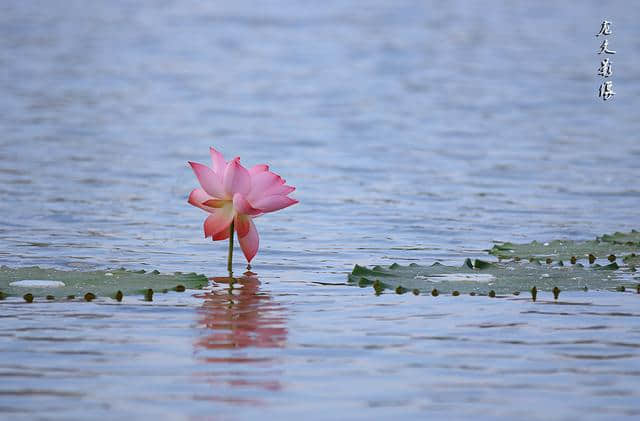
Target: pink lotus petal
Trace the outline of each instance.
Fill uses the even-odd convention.
[[[229,230],[229,227],[234,217],[234,212],[232,206],[229,205],[222,208],[217,209],[210,215],[206,219],[204,223],[204,227],[205,237],[209,237],[219,233],[224,230]]]
[[[232,197],[236,193],[247,195],[251,188],[251,177],[249,173],[240,163],[240,158],[238,157],[228,163],[225,170],[223,183],[226,193]]]
[[[263,197],[256,201],[252,203],[254,207],[266,213],[276,211],[298,203],[298,201],[290,198],[286,196],[278,195],[272,195]]]
[[[265,164],[259,164],[254,166],[248,170],[250,174],[252,176],[261,172],[267,171],[269,170],[269,166]]]
[[[234,227],[238,234],[238,238],[242,238],[242,237],[246,236],[249,231],[250,227],[250,222],[251,218],[245,215],[236,215],[234,219]]]
[[[282,178],[278,175],[272,172],[268,171],[264,171],[254,174],[251,178],[251,185],[252,191],[257,191],[261,192],[272,186],[282,184],[283,182]]]
[[[242,194],[236,193],[233,197],[233,205],[235,210],[241,214],[250,215],[256,215],[262,212],[261,211],[252,207],[250,203],[246,200]]]
[[[228,239],[230,235],[230,231],[228,227],[227,228],[213,235],[212,240],[215,241],[223,240]]]
[[[281,177],[274,173],[269,171],[264,171],[251,176],[251,190],[247,198],[251,203],[265,196],[265,192],[270,189],[275,188],[283,184],[284,182]]]
[[[263,194],[263,196],[277,195],[281,195],[285,196],[294,191],[295,191],[295,187],[282,184],[283,185],[279,185],[273,186],[266,190]]]
[[[203,189],[194,189],[190,194],[188,199],[188,203],[199,208],[211,213],[215,212],[215,208],[209,207],[203,204],[210,200],[216,200],[209,196]]]
[[[244,255],[247,261],[250,262],[257,253],[259,246],[259,238],[257,230],[251,218],[247,218],[249,221],[249,229],[246,235],[242,237],[239,237],[239,242]]]
[[[210,152],[212,163],[212,168],[215,173],[222,179],[225,169],[227,164],[222,154],[214,148],[210,146]]]
[[[226,196],[221,178],[210,168],[205,165],[189,161],[192,168],[202,187],[206,193],[215,198],[225,198]]]

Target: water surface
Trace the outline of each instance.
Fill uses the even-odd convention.
[[[108,300],[25,304],[14,299],[0,303],[0,409],[12,419],[53,419],[120,418],[126,414],[169,419],[318,418],[406,418],[635,419],[640,412],[640,329],[637,295],[593,291],[562,294],[568,305],[548,304],[550,293],[534,304],[523,297],[506,298],[393,295],[343,285],[353,264],[433,263],[461,264],[465,257],[483,257],[494,241],[543,241],[555,238],[588,239],[607,232],[638,229],[640,151],[638,6],[625,2],[471,4],[467,2],[220,2],[166,1],[22,2],[7,0],[0,8],[0,263],[11,266],[36,265],[61,269],[126,268],[224,275],[226,245],[202,239],[203,213],[185,203],[195,181],[186,160],[206,162],[210,144],[249,165],[265,162],[295,186],[300,204],[257,221],[262,245],[252,267],[258,278],[246,281],[230,296],[224,283],[200,293],[158,295],[152,306],[129,296],[121,306]],[[615,99],[604,103],[596,98],[599,39],[594,36],[603,18],[613,21]],[[235,272],[245,269],[238,257]]]

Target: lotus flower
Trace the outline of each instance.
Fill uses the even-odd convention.
[[[187,202],[211,214],[205,219],[204,226],[205,238],[211,237],[215,241],[229,238],[229,270],[230,272],[233,246],[233,232],[237,232],[240,245],[247,262],[252,260],[259,248],[259,238],[253,219],[263,214],[276,211],[298,203],[298,201],[287,196],[296,188],[286,185],[284,179],[269,170],[268,166],[263,164],[254,166],[248,170],[240,164],[239,156],[227,163],[220,152],[211,147],[210,151],[212,162],[212,167],[190,161],[189,162],[202,188],[194,189],[190,194]]]

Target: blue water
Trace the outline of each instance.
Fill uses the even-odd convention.
[[[382,295],[343,284],[354,264],[459,263],[467,257],[484,257],[493,242],[592,238],[603,233],[639,229],[640,121],[639,5],[627,2],[522,2],[496,3],[396,1],[264,2],[4,1],[0,7],[0,264],[76,270],[115,267],[224,275],[227,244],[203,239],[203,213],[185,202],[196,181],[186,161],[207,162],[210,144],[247,165],[265,162],[294,185],[301,204],[256,220],[262,244],[252,266],[258,277],[229,296],[223,284],[201,295],[168,294],[150,305],[131,297],[116,307],[111,301],[25,304],[12,299],[0,303],[0,411],[12,419],[120,419],[124,414],[171,419],[324,418],[390,418],[619,419],[639,416],[640,330],[637,295],[600,292],[562,294],[573,305],[555,306],[526,300]],[[597,99],[600,38],[594,36],[603,18],[612,21],[614,100]],[[244,270],[241,254],[237,253],[235,272]]]

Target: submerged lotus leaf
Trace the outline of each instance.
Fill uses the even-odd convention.
[[[629,241],[621,242],[605,241],[604,238],[628,239],[639,233],[634,231],[629,234],[617,233],[611,236],[604,236],[599,239],[586,241],[557,240],[543,243],[535,241],[524,244],[520,244],[507,242],[494,245],[489,253],[501,259],[539,259],[543,260],[550,259],[553,261],[563,261],[569,264],[574,256],[576,260],[588,260],[590,254],[599,259],[605,259],[612,255],[616,256],[620,256],[632,253],[640,253],[640,242],[635,242]]]
[[[512,293],[516,291],[529,291],[534,285],[539,290],[552,291],[555,286],[563,291],[568,290],[581,290],[585,287],[592,289],[603,289],[614,290],[626,280],[630,281],[628,273],[618,270],[616,262],[603,266],[596,265],[592,268],[586,268],[580,264],[572,265],[560,265],[526,261],[520,262],[493,263],[477,260],[473,263],[468,258],[462,266],[448,266],[438,263],[428,266],[413,264],[403,266],[396,264],[386,267],[376,266],[371,269],[356,265],[349,277],[349,282],[364,287],[372,285],[379,292],[381,288],[395,290],[400,286],[404,290],[418,290],[424,293],[437,289],[441,294],[456,291],[463,293],[488,293],[492,290],[499,294]]]
[[[157,271],[150,272],[140,271],[131,271],[123,269],[95,271],[64,271],[37,267],[11,268],[2,265],[0,269],[0,291],[7,296],[22,296],[26,293],[30,293],[37,297],[53,296],[57,298],[72,296],[81,297],[88,293],[92,293],[99,297],[115,297],[119,290],[125,295],[143,295],[149,288],[156,291],[173,290],[179,285],[191,289],[198,289],[208,285],[208,280],[206,276],[193,273],[187,273],[161,274]],[[58,286],[54,283],[49,283],[53,286],[19,286],[21,280],[45,280],[62,282],[65,286]]]

